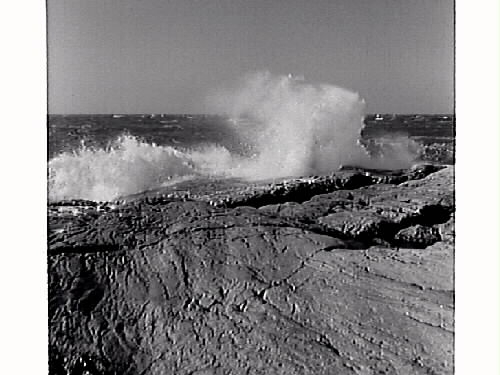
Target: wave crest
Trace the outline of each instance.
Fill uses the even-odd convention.
[[[172,147],[146,143],[135,137],[128,135],[121,136],[106,148],[90,148],[83,145],[76,151],[63,153],[49,161],[49,201],[56,201],[75,199],[85,199],[99,201],[109,201],[122,196],[139,192],[187,178],[209,174],[222,173],[226,167],[229,153],[225,148],[216,146],[207,147],[206,155],[202,150],[195,151],[190,154],[176,149]]]
[[[49,200],[85,199],[100,201],[112,200],[125,195],[136,193],[187,178],[199,176],[238,177],[252,180],[329,173],[337,169],[341,165],[352,164],[364,167],[389,169],[409,167],[415,157],[408,144],[399,141],[376,157],[370,156],[360,142],[365,103],[358,94],[335,86],[324,84],[314,85],[289,76],[274,76],[267,72],[260,72],[246,77],[237,88],[218,92],[211,100],[218,113],[225,114],[233,119],[232,124],[242,143],[252,151],[252,155],[245,157],[230,153],[226,148],[216,145],[208,145],[192,150],[179,150],[172,147],[145,143],[132,136],[121,136],[109,147],[102,149],[82,147],[74,153],[64,153],[49,161]]]

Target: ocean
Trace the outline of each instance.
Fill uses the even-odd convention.
[[[262,125],[245,118],[233,119],[227,117],[211,115],[167,114],[148,114],[116,115],[52,115],[48,117],[49,200],[53,202],[74,199],[106,201],[158,187],[200,177],[237,178],[251,180],[334,172],[339,166],[333,154],[331,164],[318,170],[311,167],[304,167],[304,147],[285,154],[274,142],[271,149],[259,147],[263,141],[255,134],[263,132]],[[396,143],[412,150],[412,161],[453,164],[454,115],[392,115],[365,115],[363,124],[356,129],[360,147],[371,151],[372,156],[388,145]],[[279,165],[273,165],[272,159],[281,159]],[[259,154],[266,154],[266,159],[259,158]],[[279,142],[284,136],[277,134]]]
[[[235,146],[235,134],[227,124],[224,118],[220,116],[175,114],[135,114],[131,115],[48,115],[48,150],[50,159],[61,153],[78,151],[84,145],[91,148],[105,148],[109,146],[121,136],[132,136],[146,143],[183,148],[189,148],[202,144],[220,144],[233,150]]]

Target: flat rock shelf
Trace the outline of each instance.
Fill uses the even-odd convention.
[[[112,203],[74,201],[49,204],[49,245],[48,249],[50,374],[93,374],[453,374],[454,351],[454,168],[429,165],[405,171],[369,171],[353,167],[331,175],[248,184],[236,181],[199,181],[125,197]]]

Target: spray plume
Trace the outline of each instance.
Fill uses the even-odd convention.
[[[113,146],[106,149],[89,149],[84,147],[72,153],[64,153],[49,161],[49,200],[76,199],[111,200],[123,195],[132,194],[182,179],[200,176],[233,177],[254,180],[330,173],[338,169],[340,165],[354,165],[364,167],[390,169],[409,167],[414,159],[409,139],[392,140],[391,146],[377,157],[371,157],[359,143],[363,122],[365,103],[357,94],[342,88],[326,84],[308,84],[303,79],[290,76],[275,76],[266,71],[246,76],[236,87],[219,91],[210,97],[210,103],[218,113],[230,116],[230,123],[243,146],[251,152],[245,156],[232,154],[223,146],[211,145],[181,151],[170,147],[144,143],[133,136],[123,136],[116,140]]]

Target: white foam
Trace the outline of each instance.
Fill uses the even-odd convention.
[[[218,111],[228,115],[233,121],[228,121],[240,137],[241,142],[254,151],[251,157],[232,154],[224,147],[212,145],[182,151],[172,147],[145,143],[132,136],[121,136],[110,147],[98,149],[83,147],[72,153],[63,153],[49,161],[49,200],[54,201],[73,199],[83,199],[105,201],[198,176],[238,177],[252,180],[328,173],[338,169],[340,165],[352,164],[373,168],[404,168],[410,166],[414,158],[408,139],[392,140],[390,147],[385,149],[385,154],[376,158],[370,157],[359,143],[363,122],[365,103],[357,94],[342,88],[326,84],[314,85],[292,76],[275,76],[265,72],[251,75],[245,78],[238,87],[219,93],[211,98]]]
[[[154,187],[160,186],[176,177],[194,175],[198,174],[188,155],[171,147],[145,143],[132,136],[120,136],[109,148],[88,148],[84,146],[72,153],[63,153],[49,161],[49,200],[54,201],[73,199],[84,199],[100,201],[107,201],[125,195],[147,190]]]
[[[246,76],[237,87],[220,91],[210,99],[217,111],[225,113],[232,119],[231,123],[247,143],[251,144],[256,151],[256,156],[239,167],[239,174],[249,179],[306,175],[327,173],[337,169],[340,165],[353,164],[374,168],[402,168],[410,166],[414,156],[408,149],[406,140],[391,148],[390,155],[377,159],[371,158],[359,143],[361,131],[364,125],[364,116],[365,102],[358,94],[336,86],[325,84],[307,84],[303,78],[297,79],[292,76],[276,76],[265,71]]]

